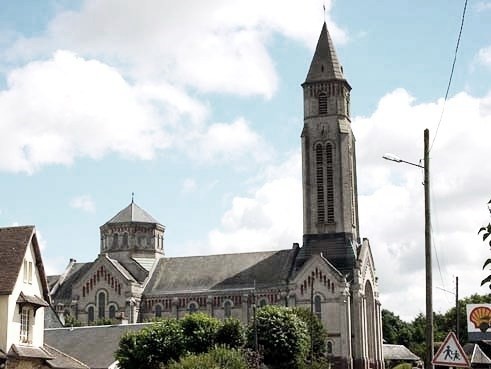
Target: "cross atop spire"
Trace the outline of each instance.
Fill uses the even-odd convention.
[[[345,80],[342,69],[335,51],[334,45],[327,29],[326,23],[324,22],[318,41],[316,48],[305,82],[307,83],[324,81],[336,79],[341,80]]]

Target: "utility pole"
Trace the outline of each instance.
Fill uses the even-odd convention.
[[[459,279],[457,275],[456,277],[456,291],[455,295],[456,301],[455,299],[456,309],[456,336],[458,340],[460,340],[459,335],[460,332],[459,327],[459,291],[458,293]]]
[[[425,265],[426,287],[426,356],[425,369],[434,369],[432,362],[434,350],[434,344],[433,340],[434,336],[433,325],[433,313],[432,290],[432,267],[431,244],[431,218],[430,195],[430,173],[429,146],[429,130],[425,128],[424,133],[424,187],[425,209]]]

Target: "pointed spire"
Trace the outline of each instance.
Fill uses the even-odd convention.
[[[310,67],[305,82],[314,82],[337,79],[344,80],[343,72],[335,51],[334,46],[328,31],[326,23],[324,22]]]

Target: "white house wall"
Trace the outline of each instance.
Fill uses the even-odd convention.
[[[25,260],[32,262],[33,274],[32,283],[24,282],[24,263],[22,263],[12,294],[8,298],[8,304],[7,320],[10,324],[7,335],[5,347],[8,351],[12,344],[19,344],[20,338],[20,315],[17,300],[22,291],[25,295],[35,295],[43,299],[43,293],[41,279],[36,264],[35,254],[33,249],[32,242],[30,242],[26,250]],[[38,308],[33,319],[34,324],[32,326],[32,345],[38,347],[43,346],[44,318],[44,308]]]

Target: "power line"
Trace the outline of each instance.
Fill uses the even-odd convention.
[[[436,130],[432,143],[431,143],[429,151],[431,151],[437,136],[439,128],[443,118],[445,107],[449,92],[453,77],[456,61],[458,51],[460,43],[464,22],[467,6],[468,0],[465,0],[461,21],[460,28],[457,41],[450,75],[446,91],[445,96],[441,113]]]

